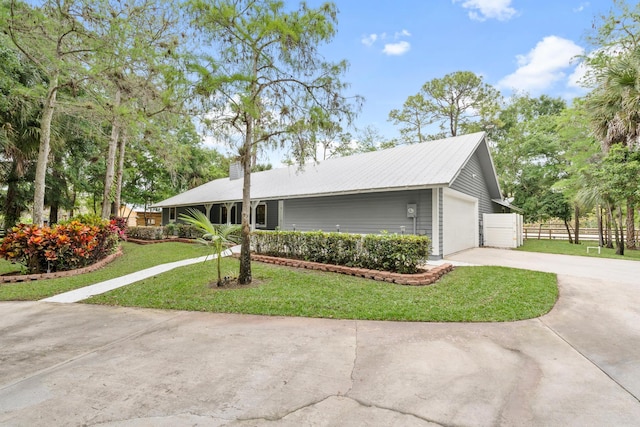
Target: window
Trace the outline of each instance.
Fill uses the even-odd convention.
[[[170,207],[169,210],[169,222],[175,222],[176,218],[176,208],[174,207]]]
[[[221,206],[220,209],[220,223],[223,224],[227,224],[228,222],[227,214],[227,210],[226,206]],[[232,224],[236,224],[237,222],[236,208],[234,205],[231,210],[231,214],[229,223]]]
[[[267,225],[267,205],[264,203],[260,203],[256,208],[256,227],[266,227]]]

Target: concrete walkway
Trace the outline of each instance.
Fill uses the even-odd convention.
[[[387,322],[238,315],[35,302],[0,302],[0,425],[17,426],[82,425],[95,426],[364,426],[640,426],[640,278],[640,263],[587,258],[567,259],[521,252],[478,249],[455,255],[458,261],[479,264],[487,263],[559,270],[560,300],[550,313],[538,319],[506,323],[448,323]]]
[[[92,285],[70,291],[43,299],[42,302],[71,303],[75,303],[86,299],[92,296],[97,295],[128,285],[171,270],[180,267],[216,259],[218,255],[208,255],[202,257],[184,260],[163,264],[146,269],[123,276],[105,281]],[[240,251],[240,246],[235,246],[223,252],[221,256],[229,256]]]

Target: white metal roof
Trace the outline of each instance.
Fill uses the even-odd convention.
[[[392,191],[448,185],[452,182],[486,136],[483,132],[460,136],[410,145],[404,145],[389,149],[325,160],[315,164],[306,164],[302,170],[297,166],[293,166],[254,173],[251,176],[251,200],[281,199],[362,192]],[[243,179],[222,178],[207,183],[155,204],[154,207],[164,207],[237,201],[242,201]]]

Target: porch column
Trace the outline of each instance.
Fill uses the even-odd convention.
[[[209,220],[211,220],[210,213],[211,209],[213,205],[212,203],[211,203],[204,204],[204,206],[206,211],[206,215]]]
[[[227,214],[227,225],[231,225],[231,211],[235,204],[235,202],[228,202],[224,204]]]

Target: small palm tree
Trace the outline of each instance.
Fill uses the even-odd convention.
[[[213,254],[217,255],[217,279],[216,286],[221,286],[223,282],[221,271],[221,257],[223,252],[227,246],[238,242],[240,237],[240,226],[236,225],[218,225],[212,224],[208,217],[200,211],[195,209],[189,209],[186,214],[180,215],[180,219],[196,227],[204,233],[202,237],[196,240],[205,245],[213,248]]]

